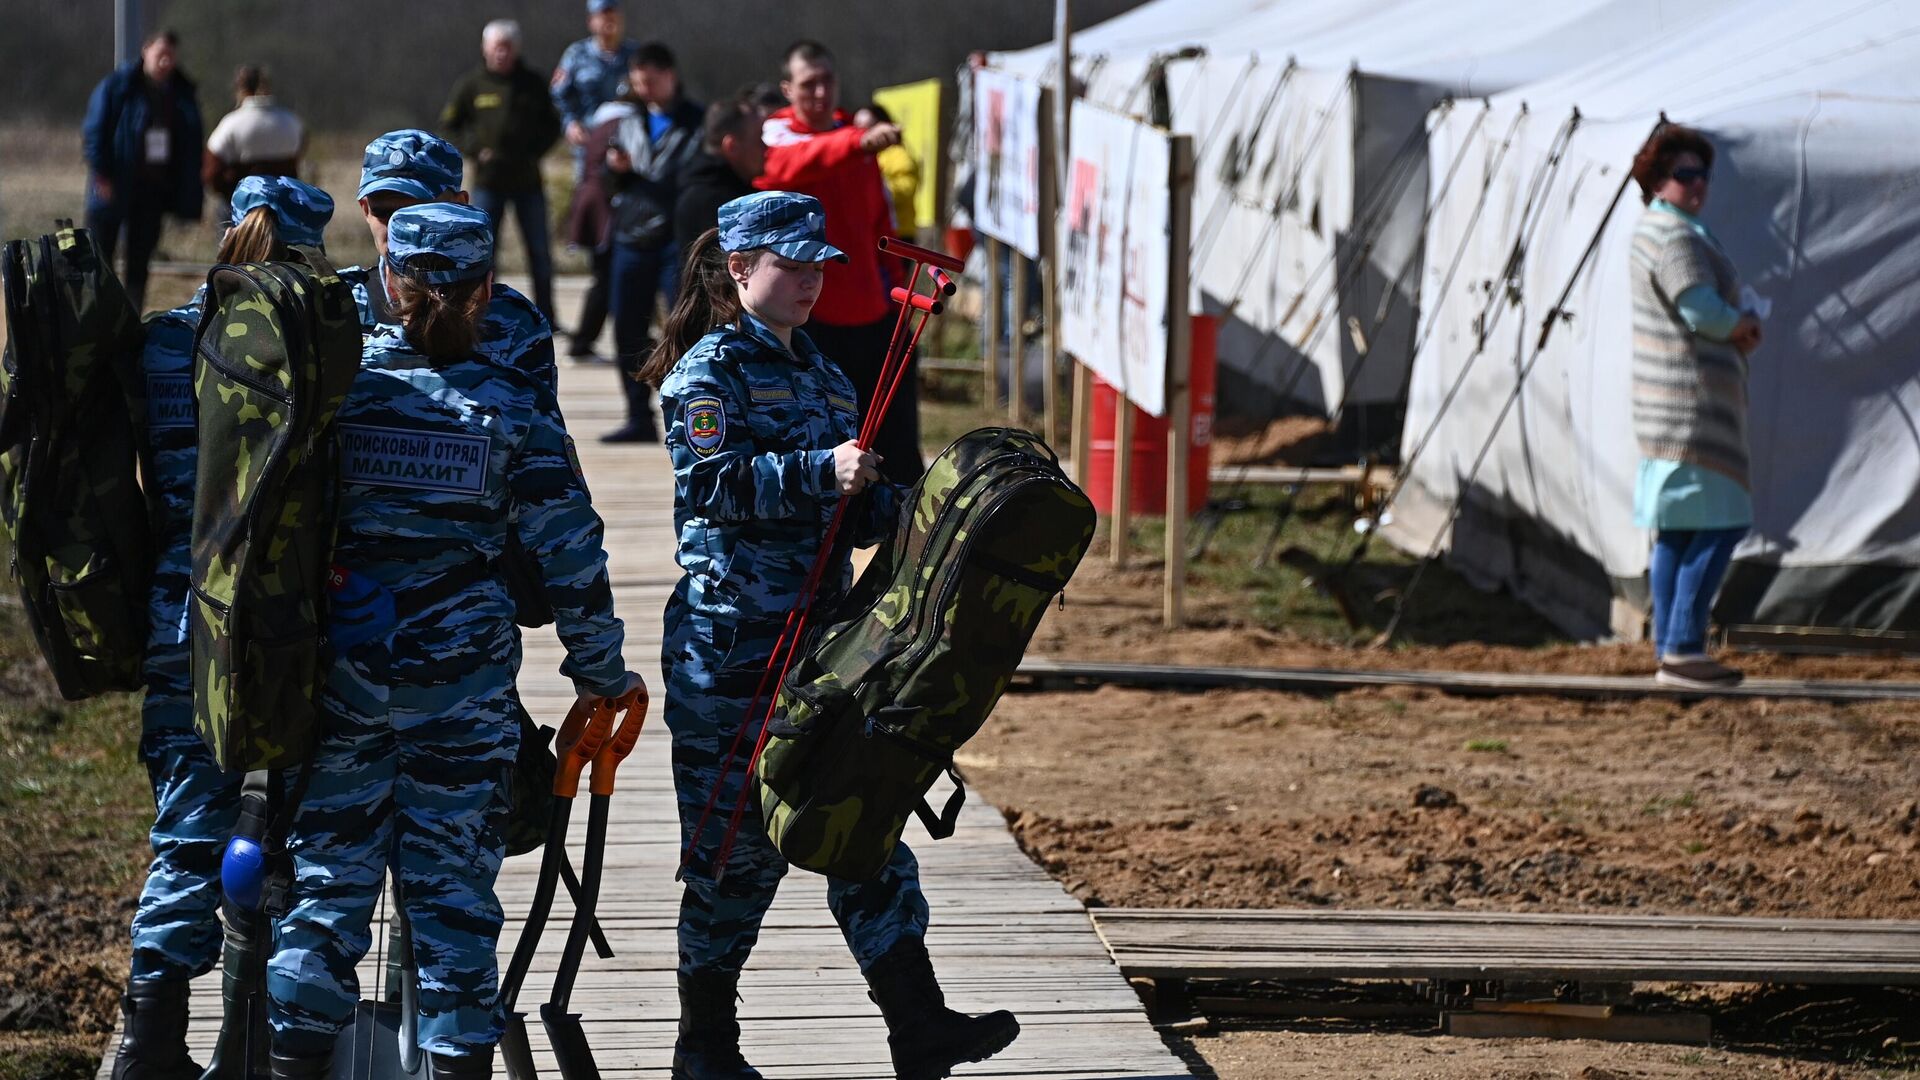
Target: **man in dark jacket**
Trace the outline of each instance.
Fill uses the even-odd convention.
[[[612,275],[610,296],[620,374],[628,405],[628,424],[602,438],[609,442],[656,442],[659,438],[652,414],[652,389],[639,379],[639,370],[651,348],[650,327],[660,293],[672,303],[677,275],[677,249],[672,241],[678,179],[701,146],[702,108],[681,96],[674,56],[665,45],[651,41],[636,48],[628,75],[628,90],[643,108],[609,123],[617,125],[606,153],[607,178],[611,192]]]
[[[442,132],[474,166],[471,203],[492,218],[497,251],[504,212],[510,204],[526,245],[536,307],[553,322],[552,266],[547,212],[539,161],[558,139],[562,127],[545,79],[520,59],[521,32],[517,21],[502,19],[489,22],[483,30],[483,65],[467,74],[455,86],[441,115]]]
[[[753,181],[764,170],[765,148],[761,132],[764,114],[745,92],[739,97],[714,103],[706,112],[701,153],[690,161],[679,179],[674,214],[674,246],[684,253],[703,232],[716,227],[720,205],[755,192]]]
[[[160,239],[163,215],[169,212],[185,220],[200,220],[204,192],[199,168],[204,130],[193,83],[177,68],[178,36],[163,28],[144,43],[140,60],[123,66],[104,78],[92,93],[83,129],[83,144],[88,173],[86,221],[110,262],[123,227],[127,236],[124,284],[135,309],[143,308],[149,263]]]

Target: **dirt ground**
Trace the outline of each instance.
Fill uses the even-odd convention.
[[[960,758],[970,780],[1004,811],[1024,848],[1089,906],[1426,908],[1920,919],[1920,734],[1908,705],[1780,702],[1580,702],[1541,697],[1471,699],[1414,690],[1370,690],[1323,697],[1247,691],[1164,693],[1109,687],[1086,693],[1009,693]],[[1320,1076],[1435,1077],[1850,1077],[1875,1075],[1920,1049],[1920,998],[1904,997],[1867,1025],[1872,1037],[1713,1049],[1448,1039],[1424,1029],[1339,1031],[1231,1021],[1187,1042],[1226,1080]],[[1342,648],[1248,625],[1235,615],[1236,597],[1201,590],[1192,597],[1197,628],[1170,634],[1159,627],[1156,571],[1116,572],[1092,556],[1038,634],[1029,655],[1177,663],[1644,673],[1646,646]],[[1920,681],[1920,663],[1898,657],[1738,657],[1753,675]],[[1696,997],[1721,1014],[1736,1000],[1719,989]],[[1846,1009],[1847,995],[1810,1007]]]

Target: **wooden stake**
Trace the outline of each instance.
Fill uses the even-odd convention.
[[[1069,356],[1068,360],[1072,369],[1071,412],[1070,425],[1071,431],[1070,450],[1074,482],[1084,489],[1088,483],[1090,452],[1090,424],[1092,391],[1091,387],[1092,375],[1088,367]]]
[[[1025,410],[1024,366],[1026,290],[1028,275],[1028,260],[1016,249],[1012,254],[1011,295],[1007,315],[1009,322],[1009,383],[1008,396],[1010,421],[1016,427],[1023,426]]]
[[[1184,590],[1187,568],[1186,536],[1189,462],[1191,443],[1191,399],[1190,386],[1192,338],[1189,298],[1189,260],[1194,163],[1192,137],[1183,135],[1171,138],[1168,300],[1168,465],[1163,586],[1163,625],[1171,630],[1182,626],[1184,618]]]
[[[1123,568],[1127,565],[1129,553],[1131,456],[1134,422],[1134,406],[1124,393],[1116,389],[1113,456],[1112,528],[1110,557],[1113,567]]]
[[[986,255],[987,265],[983,324],[984,408],[994,409],[998,406],[997,377],[999,366],[1001,327],[1001,295],[1000,254],[1004,245],[989,235],[986,239]]]

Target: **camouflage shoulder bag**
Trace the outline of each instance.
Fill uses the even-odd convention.
[[[362,336],[351,289],[319,251],[297,246],[290,261],[216,266],[208,276],[208,293],[195,341],[194,392],[197,408],[197,463],[188,626],[194,674],[194,722],[222,769],[238,771],[286,768],[309,758],[322,732],[316,703],[326,670],[322,640],[335,527],[337,463],[331,424],[359,369]]]
[[[922,800],[942,772],[960,784],[952,755],[980,729],[1016,669],[1049,601],[1065,587],[1092,539],[1096,516],[1089,500],[1062,472],[1050,448],[1028,432],[992,427],[964,436],[936,458],[912,493],[907,514],[824,630],[802,654],[780,689],[768,742],[754,769],[761,811],[768,834],[789,862],[824,874],[854,881],[872,878],[889,860],[909,816],[918,815],[936,839],[951,835],[965,793],[962,785],[937,816]]]
[[[19,585],[29,623],[62,695],[70,700],[140,687],[148,631],[147,596],[153,558],[146,498],[139,484],[139,418],[144,418],[144,384],[138,373],[143,334],[137,314],[89,231],[67,226],[50,235],[7,243],[0,253],[0,277],[9,335],[0,367],[0,521],[11,549],[10,572]]]

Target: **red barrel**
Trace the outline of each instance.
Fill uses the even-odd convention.
[[[1188,474],[1188,514],[1203,508],[1209,495],[1211,426],[1215,403],[1217,323],[1212,316],[1191,316],[1192,338],[1190,381],[1191,411]],[[1133,440],[1130,469],[1130,513],[1144,515],[1160,515],[1165,513],[1168,471],[1168,420],[1131,407],[1133,412]],[[1097,377],[1093,381],[1087,492],[1098,512],[1110,514],[1112,507],[1117,390]]]

